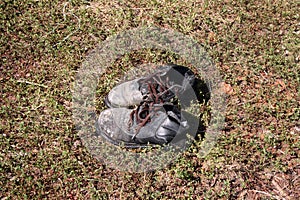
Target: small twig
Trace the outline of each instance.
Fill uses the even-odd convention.
[[[31,85],[37,86],[45,88],[49,88],[45,85],[36,83],[25,80],[17,80],[18,83],[25,83]]]
[[[69,34],[58,43],[55,45],[53,46],[58,46],[59,45],[63,42],[65,41],[71,36],[75,33],[80,29],[80,25],[81,21],[79,17],[78,17],[74,14],[72,14],[73,16],[77,18],[78,22],[78,26],[76,30],[75,30]]]
[[[285,200],[285,198],[281,198],[277,196],[274,196],[269,193],[263,191],[255,190],[248,190],[251,191],[258,193],[263,194],[270,197],[280,200]]]
[[[286,186],[283,188],[281,188],[279,184],[274,180],[272,180],[272,183],[276,189],[277,189],[281,196],[287,197],[289,195],[283,190],[288,186]]]
[[[137,10],[153,10],[153,8],[149,7],[141,8],[143,7],[137,7],[133,8],[135,7],[131,7],[128,9]]]
[[[70,2],[66,2],[63,7],[63,12],[62,10],[63,14],[64,21],[66,21],[66,15],[65,11],[66,7],[69,3]]]
[[[54,45],[54,47],[58,46],[59,45],[63,42],[65,41],[71,36],[79,30],[81,26],[81,21],[79,17],[72,13],[72,14],[78,21],[76,30],[75,30],[62,39],[61,41]],[[68,2],[66,2],[63,7],[63,11],[62,9],[64,21],[66,21],[66,17],[67,13],[65,12],[66,8],[66,7],[68,4]]]
[[[300,176],[296,176],[293,180],[292,178],[292,182],[295,182]]]

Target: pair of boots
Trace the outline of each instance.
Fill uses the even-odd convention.
[[[151,145],[164,145],[170,143],[178,134],[182,134],[189,128],[189,122],[182,114],[181,109],[190,103],[190,96],[193,92],[192,86],[195,79],[193,72],[186,67],[175,65],[166,65],[158,68],[157,71],[150,75],[125,82],[113,88],[105,99],[105,103],[109,108],[101,112],[96,123],[96,132],[106,140],[115,145],[133,148],[145,147]]]

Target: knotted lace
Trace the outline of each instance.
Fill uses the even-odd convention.
[[[154,83],[148,82],[147,84],[147,88],[149,93],[145,96],[145,100],[135,109],[130,113],[130,116],[129,129],[131,125],[132,126],[134,119],[138,127],[135,129],[135,133],[132,138],[133,139],[136,137],[139,132],[140,129],[146,124],[151,121],[152,118],[158,110],[161,110],[163,106],[173,98],[177,92],[176,88],[174,88],[180,85],[174,85],[170,87],[169,88],[169,83],[168,76],[164,85],[160,77],[159,78],[159,79],[152,78],[156,81]],[[175,93],[174,93],[170,90],[174,89]]]

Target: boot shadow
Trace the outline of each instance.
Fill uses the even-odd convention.
[[[205,124],[207,124],[210,122],[205,122],[204,116],[206,111],[207,112],[210,113],[209,107],[209,103],[208,103],[211,97],[210,90],[204,81],[200,79],[196,78],[195,77],[195,81],[192,87],[193,91],[196,95],[197,101],[197,103],[199,106],[200,107],[198,112],[197,113],[197,118],[199,121],[199,122],[196,135],[195,136],[195,140],[198,141],[202,140],[205,136],[205,133],[207,128]]]

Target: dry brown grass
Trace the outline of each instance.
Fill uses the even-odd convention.
[[[0,93],[0,199],[88,199],[108,198],[125,199],[175,199],[300,199],[300,174],[299,89],[300,81],[299,72],[300,26],[299,21],[300,5],[295,1],[243,1],[153,1],[123,1],[93,2],[77,0],[65,2],[60,1],[38,2],[29,0],[25,2],[21,1],[6,1],[0,5],[1,53]],[[95,160],[87,151],[76,134],[71,117],[71,87],[76,71],[88,53],[101,41],[112,35],[131,28],[150,25],[174,29],[192,37],[203,44],[216,63],[228,88],[229,97],[227,101],[226,126],[216,147],[206,158],[198,158],[196,146],[192,148],[168,168],[150,173],[137,174],[116,171]],[[158,60],[164,56],[154,52]],[[151,60],[154,56],[149,55],[147,59]]]

